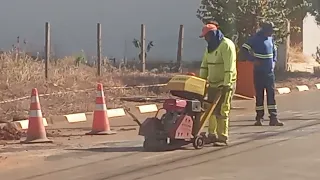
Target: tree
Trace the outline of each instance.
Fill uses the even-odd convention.
[[[148,45],[147,45],[145,57],[147,57],[147,53],[149,53],[153,46],[154,46],[153,41],[149,41]],[[138,40],[134,38],[134,40],[132,42],[133,44],[136,48],[141,50],[141,42]],[[139,54],[139,59],[141,59],[141,51]]]
[[[317,25],[320,25],[320,1],[318,0],[308,0],[308,2],[310,5],[306,11],[310,13],[313,17],[314,15]]]
[[[256,32],[259,27],[259,23],[266,21],[272,21],[280,30],[275,32],[276,40],[277,43],[282,43],[288,34],[286,26],[287,26],[287,19],[295,13],[299,11],[304,12],[316,12],[313,8],[311,0],[202,0],[200,7],[197,12],[197,17],[205,23],[211,20],[215,20],[219,22],[221,29],[227,37],[238,40],[235,42],[239,48],[245,41],[249,36]],[[297,27],[293,27],[291,28],[297,30]]]

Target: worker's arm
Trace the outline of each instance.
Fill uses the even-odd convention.
[[[241,49],[246,59],[246,60],[253,61],[254,61],[255,58],[254,57],[252,54],[253,51],[254,53],[253,47],[254,37],[250,37],[247,41],[247,42],[243,44]]]
[[[208,53],[206,48],[206,51],[204,53],[200,69],[200,73],[199,74],[200,78],[205,79],[207,79],[208,75],[208,70],[207,57]]]
[[[226,46],[223,52],[222,53],[222,57],[224,64],[224,86],[229,87],[231,88],[232,76],[236,69],[236,51],[235,46],[226,45]]]
[[[276,62],[277,62],[277,46],[273,40],[273,61]]]

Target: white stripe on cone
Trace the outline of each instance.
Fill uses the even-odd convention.
[[[31,103],[34,103],[39,102],[39,97],[37,96],[32,96],[31,99]]]
[[[96,97],[104,97],[104,93],[101,91],[97,91],[96,93]]]
[[[41,110],[30,110],[29,113],[29,117],[42,117],[42,113]]]
[[[106,105],[104,104],[96,104],[95,106],[95,110],[102,111],[107,111]]]

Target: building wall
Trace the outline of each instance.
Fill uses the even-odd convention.
[[[26,47],[31,51],[42,51],[44,42],[44,25],[46,21],[50,21],[52,28],[52,44],[57,55],[63,56],[78,52],[83,48],[90,55],[95,55],[96,51],[96,22],[102,23],[103,35],[103,54],[107,56],[113,56],[121,59],[125,54],[130,57],[135,57],[138,51],[133,46],[132,42],[133,38],[139,38],[140,34],[140,23],[146,24],[146,28],[147,40],[153,40],[155,45],[148,57],[160,59],[176,59],[179,24],[185,24],[185,37],[184,60],[200,60],[205,43],[198,38],[201,28],[201,22],[196,17],[196,11],[199,5],[200,0],[109,0],[52,0],[48,1],[40,0],[2,0],[0,8],[0,22],[1,26],[0,43],[0,48],[7,49],[15,42],[17,36],[27,40],[29,45]]]
[[[316,47],[319,46],[320,46],[320,40],[319,36],[320,32],[320,28],[315,22],[315,21],[314,17],[310,16],[308,16],[304,19],[303,28],[303,50],[306,55],[310,56],[316,52]]]

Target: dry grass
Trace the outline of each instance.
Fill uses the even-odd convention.
[[[316,88],[315,84],[320,83],[320,79],[318,75],[317,74],[313,74],[306,72],[285,72],[287,73],[280,72],[276,72],[276,86],[277,88],[286,87],[290,88],[294,90],[295,90],[297,85],[307,85],[309,88],[314,89]]]
[[[306,63],[307,61],[308,56],[307,58],[307,56],[303,54],[302,47],[302,45],[298,45],[294,46],[291,46],[289,50],[289,60],[287,60],[291,63]]]
[[[47,81],[44,76],[44,63],[40,61],[36,61],[28,57],[16,58],[12,53],[5,53],[0,56],[0,102],[6,100],[15,99],[21,97],[28,97],[26,99],[7,103],[0,103],[0,122],[3,121],[26,119],[29,108],[31,88],[37,88],[40,94],[48,94],[60,92],[70,92],[59,94],[40,97],[41,106],[44,116],[47,117],[55,115],[91,111],[94,109],[95,93],[95,89],[97,82],[103,83],[105,87],[105,94],[108,99],[108,107],[112,108],[123,105],[119,100],[119,97],[138,95],[160,95],[159,88],[149,88],[139,89],[135,88],[127,89],[108,89],[108,87],[120,86],[121,87],[126,86],[145,85],[162,83],[166,83],[173,74],[167,73],[156,74],[151,72],[143,73],[131,70],[120,70],[109,65],[103,66],[101,78],[96,76],[96,68],[85,65],[75,66],[75,60],[71,57],[67,57],[49,65],[49,78]],[[317,76],[313,75],[294,75],[292,74],[277,74],[277,87],[289,86],[294,88],[296,84],[308,84],[313,85],[319,82]],[[184,72],[190,71],[197,72],[199,64],[194,64],[184,69]],[[296,54],[292,53],[293,59],[304,59]],[[89,90],[84,92],[71,92],[77,90],[85,90]]]
[[[69,57],[58,60],[57,63],[51,63],[49,67],[49,78],[47,81],[44,76],[44,62],[32,60],[30,57],[21,57],[15,61],[14,54],[9,53],[1,54],[0,61],[0,101],[22,97],[30,95],[32,88],[37,88],[40,94],[61,92],[90,89],[86,92],[69,93],[50,96],[40,97],[42,110],[46,117],[53,115],[88,111],[92,111],[94,107],[95,95],[95,89],[97,82],[103,83],[105,87],[105,94],[109,100],[108,107],[120,106],[117,97],[135,95],[153,95],[159,93],[159,88],[135,89],[113,89],[108,90],[108,87],[121,86],[129,86],[166,83],[171,74],[164,74],[142,73],[130,70],[120,70],[107,65],[102,68],[102,77],[96,77],[96,68],[85,65],[75,66],[74,59]],[[5,121],[16,119],[22,119],[27,118],[27,113],[29,109],[30,100],[28,99],[8,103],[0,104],[0,120]]]

